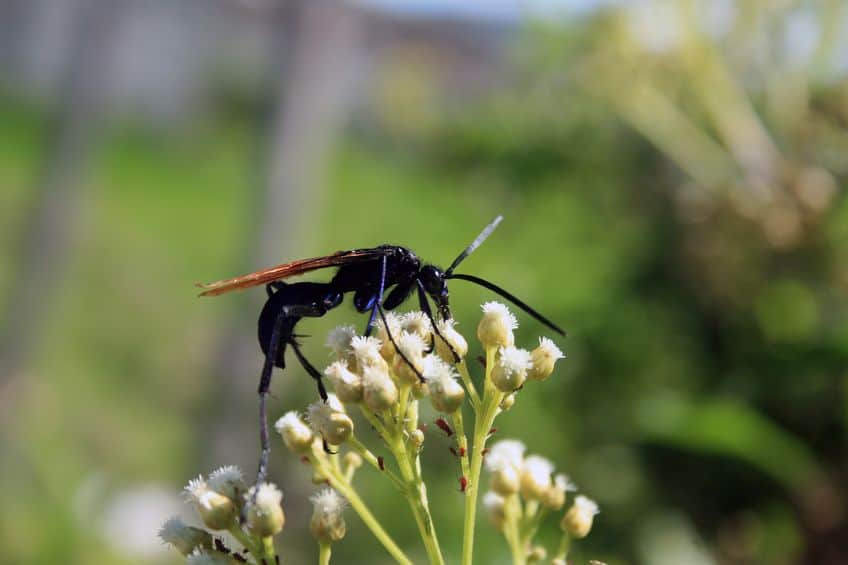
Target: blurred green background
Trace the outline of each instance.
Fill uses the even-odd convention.
[[[253,472],[258,451],[255,390],[262,359],[254,335],[263,291],[199,300],[192,285],[311,255],[387,242],[404,245],[443,267],[499,212],[506,220],[464,268],[503,285],[569,329],[560,344],[568,356],[551,380],[523,391],[515,408],[500,418],[498,436],[518,437],[570,475],[603,508],[591,536],[575,547],[574,562],[598,559],[614,564],[848,563],[846,500],[848,401],[848,198],[848,9],[842,0],[594,2],[445,2],[233,0],[171,2],[11,0],[0,5],[0,561],[4,563],[178,563],[155,536],[161,521],[176,512],[192,516],[178,496],[187,479],[226,463]],[[284,491],[288,524],[281,538],[285,563],[309,563],[316,552],[306,531],[312,487],[307,470],[279,445],[272,456],[272,478]],[[433,511],[450,563],[457,560],[461,538],[461,499],[446,442],[432,434],[423,455]],[[358,479],[365,497],[405,547],[423,559],[413,521],[393,513],[398,500],[365,470]],[[273,381],[272,417],[305,406],[315,395],[307,376],[294,366]],[[350,512],[348,538],[333,551],[338,563],[383,563],[387,556]],[[365,322],[347,306],[303,325],[310,359],[324,359],[323,335],[336,324]],[[450,289],[460,330],[471,338],[486,291],[455,282]],[[481,516],[478,562],[507,563],[507,546]],[[518,342],[529,348],[546,329],[521,314]],[[554,544],[558,528],[552,519],[541,537]]]

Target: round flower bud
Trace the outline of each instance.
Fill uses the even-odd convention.
[[[540,336],[539,341],[540,345],[531,352],[531,359],[532,365],[527,374],[527,377],[532,380],[542,381],[548,378],[553,372],[555,363],[558,359],[565,358],[562,352],[550,339]]]
[[[340,445],[346,441],[353,432],[354,425],[352,419],[344,412],[344,407],[335,394],[329,394],[326,402],[318,400],[308,407],[307,414],[308,420],[313,432],[320,435],[329,443],[333,445]]]
[[[462,405],[465,395],[464,388],[455,380],[458,376],[451,365],[449,365],[439,357],[434,355],[428,355],[423,361],[423,375],[427,381],[431,402],[434,408],[438,411],[451,414],[457,411]]]
[[[252,487],[246,496],[247,512],[247,526],[251,533],[260,537],[267,537],[275,535],[281,531],[285,523],[285,518],[281,503],[283,494],[275,485],[268,483],[263,483],[256,487]]]
[[[422,448],[425,438],[424,434],[421,430],[417,428],[410,433],[410,442],[417,451],[418,451]]]
[[[419,375],[423,370],[423,358],[425,346],[424,340],[419,335],[403,332],[396,339],[399,351],[393,358],[392,368],[395,375],[400,381],[409,384],[413,384],[420,381]]]
[[[315,539],[323,543],[332,543],[342,540],[346,532],[346,526],[343,514],[345,503],[344,499],[333,489],[327,488],[320,491],[311,497],[313,504],[313,512],[310,522],[310,530]]]
[[[505,499],[496,493],[489,491],[484,494],[483,501],[483,505],[486,510],[490,520],[497,530],[502,530],[503,529],[505,518]]]
[[[532,547],[528,553],[527,558],[527,563],[536,563],[542,561],[547,558],[547,551],[543,546],[537,545]]]
[[[398,401],[398,389],[385,368],[367,367],[363,369],[362,377],[363,387],[363,398],[366,405],[371,411],[378,413],[390,408]]]
[[[405,332],[418,335],[427,345],[431,338],[432,329],[428,317],[422,311],[412,311],[403,315],[400,320],[401,324],[401,330]]]
[[[346,467],[352,469],[357,469],[361,467],[363,463],[362,457],[357,453],[352,451],[348,451],[343,457],[343,462]]]
[[[362,401],[363,391],[362,381],[360,376],[349,370],[346,361],[338,361],[333,363],[326,368],[324,373],[328,378],[332,384],[335,392],[339,399],[344,403],[354,404]]]
[[[512,393],[505,396],[501,402],[499,406],[501,410],[506,411],[510,409],[514,404],[516,400],[516,394]]]
[[[209,477],[208,485],[210,489],[223,495],[235,502],[240,502],[247,491],[247,487],[243,479],[242,473],[238,467],[230,465],[222,467],[212,472]]]
[[[468,352],[468,344],[464,337],[455,329],[456,320],[450,319],[448,320],[442,320],[438,322],[438,329],[443,339],[437,337],[436,342],[436,352],[443,360],[452,365],[456,362],[453,353],[454,352],[459,356],[460,360],[465,358]]]
[[[578,539],[586,537],[590,531],[593,524],[594,516],[599,513],[598,505],[593,501],[585,496],[579,495],[564,516],[561,522],[562,529],[573,537]]]
[[[553,484],[548,487],[542,494],[541,499],[541,503],[547,508],[555,511],[560,509],[564,505],[567,492],[575,490],[576,487],[565,474],[556,474]]]
[[[493,444],[485,458],[485,463],[488,470],[493,472],[504,466],[513,466],[518,472],[522,469],[524,460],[523,455],[527,447],[521,441],[512,439],[504,439]]]
[[[183,556],[187,556],[197,549],[213,549],[213,540],[211,534],[202,529],[186,525],[179,517],[172,517],[163,524],[158,533],[159,537],[166,543],[172,546],[180,552]]]
[[[391,332],[391,336],[399,336],[401,332],[401,318],[393,312],[387,312],[385,315],[386,322],[388,323],[388,331],[386,325],[381,318],[375,323],[378,331],[378,337],[381,343],[380,353],[384,360],[390,363],[395,355],[395,349],[392,343],[388,332]]]
[[[521,472],[521,495],[527,500],[540,500],[543,494],[551,485],[551,474],[554,468],[553,464],[545,458],[537,455],[531,455],[525,459]]]
[[[314,438],[312,430],[303,421],[296,411],[290,411],[275,422],[275,429],[282,437],[285,444],[290,451],[297,454],[301,454],[309,452]]]
[[[525,350],[512,347],[500,347],[499,354],[496,363],[491,372],[491,379],[493,384],[501,391],[507,393],[512,393],[523,385],[527,376],[527,372],[531,366],[530,353]]]
[[[518,326],[516,318],[508,309],[504,304],[496,302],[487,302],[482,307],[484,313],[478,325],[477,334],[479,340],[485,348],[502,347],[510,347],[514,345],[514,339],[513,332]]]
[[[387,370],[388,366],[380,353],[382,345],[380,340],[374,337],[356,336],[351,341],[351,346],[356,362],[356,372],[361,374],[365,367],[372,367],[381,368]]]
[[[519,471],[512,465],[502,465],[491,471],[490,482],[490,486],[493,491],[502,496],[508,496],[517,493],[520,487],[520,480]]]
[[[189,500],[193,502],[204,524],[209,528],[213,530],[227,529],[234,521],[238,513],[238,509],[235,503],[227,497],[210,489],[203,477],[199,476],[198,478],[190,481],[185,490]]]
[[[356,329],[352,326],[347,326],[338,326],[329,332],[326,344],[331,350],[334,357],[338,360],[348,361],[348,365],[355,364],[356,360],[350,343],[357,334]]]

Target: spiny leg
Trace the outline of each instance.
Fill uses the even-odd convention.
[[[322,380],[322,375],[305,357],[302,353],[299,345],[295,339],[289,340],[289,342],[298,360],[309,375],[316,381],[320,397],[325,403],[328,399],[328,395]]]
[[[268,394],[275,360],[278,352],[282,325],[288,315],[287,308],[282,308],[276,317],[271,336],[261,375],[260,384],[258,389],[259,399],[260,436],[261,452],[256,481],[257,488],[254,492],[254,503],[256,493],[260,484],[265,481],[270,450],[270,445],[266,409],[266,398]]]
[[[444,337],[440,331],[432,313],[423,284],[420,280],[416,279],[420,309],[425,313],[429,320],[433,331],[435,334],[431,347],[430,352],[435,348],[435,338],[437,337],[443,341],[447,345],[450,350],[454,360],[454,364],[459,363],[461,359],[450,343]]]

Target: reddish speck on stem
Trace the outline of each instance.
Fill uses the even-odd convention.
[[[442,418],[438,418],[435,422],[438,427],[446,433],[448,437],[453,436],[454,432],[447,422]]]
[[[380,470],[383,471],[385,470],[384,459],[382,456],[378,456],[377,459]]]
[[[460,488],[460,492],[465,492],[467,488],[468,484],[468,479],[464,476],[463,476],[459,478]]]

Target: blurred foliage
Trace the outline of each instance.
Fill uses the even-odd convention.
[[[312,219],[315,243],[301,255],[388,242],[409,246],[426,259],[445,266],[495,213],[507,216],[500,229],[462,267],[508,287],[570,330],[562,370],[502,418],[501,434],[525,438],[531,451],[547,454],[602,505],[595,529],[575,557],[619,563],[845,563],[848,532],[845,513],[848,337],[848,201],[844,196],[848,143],[848,82],[827,71],[840,2],[742,2],[734,20],[720,36],[698,24],[707,20],[682,1],[673,19],[674,42],[649,45],[620,10],[569,25],[531,24],[517,47],[510,83],[468,109],[415,113],[415,124],[398,118],[417,97],[384,97],[382,128],[362,128],[342,143],[333,159],[320,215]],[[200,137],[163,140],[127,125],[110,134],[86,192],[89,215],[72,271],[61,275],[61,293],[36,367],[3,383],[0,395],[0,546],[8,563],[138,563],[131,552],[107,545],[99,529],[114,493],[160,483],[172,490],[199,470],[194,463],[212,439],[197,425],[216,384],[209,379],[211,351],[234,302],[194,300],[191,282],[229,274],[244,253],[251,211],[248,120],[237,117],[210,124]],[[14,284],[13,244],[43,143],[41,112],[11,100],[0,106],[0,289]],[[424,455],[433,512],[448,552],[459,553],[460,502],[446,446],[433,436]],[[296,563],[313,551],[305,535],[308,476],[277,449],[272,466],[293,510],[283,539]],[[796,17],[814,18],[821,31],[808,59],[795,62],[780,47]],[[478,305],[490,295],[456,281],[451,290],[461,331],[472,332]],[[340,562],[370,562],[381,551],[351,520],[350,541],[333,550]],[[313,392],[299,374],[278,378],[274,414],[298,405]],[[481,523],[480,563],[502,563],[507,548]],[[237,375],[246,417],[250,419],[258,362]],[[317,337],[339,322],[361,321],[346,308],[331,319],[311,321],[305,331]],[[363,488],[381,516],[391,515],[395,503],[374,483]],[[542,328],[522,315],[518,342],[531,345]],[[414,541],[413,521],[396,520],[401,543]],[[395,78],[413,93],[415,77],[406,72]],[[313,339],[306,353],[321,360],[322,345]]]

